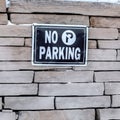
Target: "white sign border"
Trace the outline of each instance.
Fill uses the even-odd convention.
[[[84,25],[75,25],[61,24],[43,24],[33,23],[32,26],[32,62],[31,60],[32,64],[32,65],[37,66],[48,66],[52,67],[53,65],[55,67],[60,66],[58,67],[63,66],[63,67],[66,66],[73,66],[71,67],[76,66],[87,66],[88,54],[88,26]],[[39,26],[47,26],[45,27],[50,26],[57,26],[72,27],[85,27],[86,29],[86,57],[85,64],[56,64],[58,63],[54,64],[47,64],[43,63],[45,64],[40,63],[42,64],[38,64],[36,63],[35,65],[34,60],[34,28],[36,25]]]

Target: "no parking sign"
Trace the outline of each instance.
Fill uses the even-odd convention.
[[[47,65],[47,66],[51,65],[58,66],[58,65],[65,66],[77,66],[75,65],[81,66],[86,65],[87,59],[88,40],[88,29],[86,26],[74,25],[65,25],[47,24],[33,24],[32,31],[32,64],[35,65]]]

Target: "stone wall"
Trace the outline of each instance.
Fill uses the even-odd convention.
[[[0,120],[119,120],[120,118],[120,4],[101,3],[72,2],[45,0],[11,0],[11,5],[7,10],[5,4],[5,0],[0,0],[0,111]],[[32,66],[31,61],[31,53],[32,55],[31,46],[31,23],[39,23],[66,24],[87,25],[89,28],[89,41],[88,64],[86,67],[77,67],[73,66],[69,67],[66,66],[62,67],[40,67]]]

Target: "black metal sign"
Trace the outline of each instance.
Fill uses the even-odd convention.
[[[67,65],[71,66],[80,65],[78,66],[86,65],[87,57],[88,38],[88,30],[86,26],[72,25],[59,25],[51,24],[53,25],[43,24],[33,24],[32,39],[32,61],[33,65],[56,65],[54,66],[63,65]]]

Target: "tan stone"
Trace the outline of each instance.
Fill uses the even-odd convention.
[[[5,0],[0,0],[0,12],[6,12],[6,5]]]
[[[40,66],[33,66],[31,62],[0,62],[0,70],[64,70],[73,68],[68,66],[65,66],[61,67],[63,66],[56,67],[52,66],[54,67],[50,66],[52,67],[48,66],[44,67]]]
[[[48,66],[44,67],[40,66],[34,66],[30,63],[32,62],[0,62],[0,70],[62,70],[71,69],[72,67],[64,66],[63,68],[62,66],[56,67],[52,67]],[[88,65],[83,67],[83,66],[78,67],[80,66],[73,67],[73,69],[76,70],[88,70],[86,71],[93,70],[91,71],[96,70],[120,70],[120,62],[88,62]]]
[[[10,25],[6,26],[4,25],[0,25],[0,36],[3,37],[7,37],[5,36],[10,37],[10,36],[15,37],[19,37],[17,36],[22,37],[30,37],[32,36],[31,31],[31,29],[32,31],[31,26],[26,26]],[[119,30],[115,29],[110,28],[112,29],[102,28],[90,28],[89,31],[89,39],[117,39],[118,37],[118,31]]]
[[[88,43],[88,47],[89,49],[93,49],[97,48],[97,41],[93,40],[89,40]]]
[[[118,30],[113,28],[89,28],[89,39],[117,39],[118,37]]]
[[[120,16],[119,10],[120,8],[119,4],[100,3],[90,2],[80,2],[76,1],[78,2],[65,1],[61,0],[63,1],[50,1],[52,0],[48,1],[45,1],[41,0],[43,1],[35,0],[30,1],[20,0],[21,1],[15,0],[11,0],[11,4],[12,4],[9,10],[11,12],[28,13],[39,13],[37,12],[42,13],[40,12],[45,13],[68,13],[84,15],[89,15],[106,16]]]
[[[116,60],[116,50],[109,50],[95,49],[89,49],[88,54],[88,60],[94,60],[103,61],[108,60],[106,61]]]
[[[0,38],[0,45],[3,46],[7,46],[5,45],[9,46],[7,45],[12,46],[23,46],[24,44],[24,38]]]
[[[32,83],[33,79],[33,71],[3,71],[5,72],[0,72],[0,83]]]
[[[74,70],[120,70],[120,62],[88,62],[88,65],[85,67],[77,67],[79,66],[74,67]]]
[[[47,67],[38,66],[34,66],[30,63],[32,62],[0,62],[0,70],[62,70],[71,69],[72,67],[64,66],[63,68],[62,66],[56,67],[52,66],[54,67],[46,66]],[[83,70],[87,70],[88,71],[93,70],[91,71],[96,70],[120,70],[120,62],[105,62],[101,61],[103,62],[88,62],[88,65],[86,66],[79,66],[81,67],[77,66],[72,68],[75,70],[81,70],[79,71]]]
[[[96,27],[109,27],[107,28],[111,27],[116,28],[120,28],[120,18],[116,18],[102,17],[91,17],[90,22],[91,22],[91,26]]]
[[[15,110],[41,110],[50,109],[54,109],[54,98],[52,97],[5,97],[5,108],[7,108]]]
[[[89,26],[89,18],[88,16],[72,15],[62,15],[46,14],[11,14],[11,19],[12,23],[19,24],[28,24],[39,23],[46,24],[44,23],[51,24],[72,24],[85,25]]]
[[[103,95],[104,87],[102,83],[75,83],[73,84],[39,84],[39,95],[48,96],[67,96],[76,95],[81,96],[96,95]]]
[[[95,81],[98,82],[112,82],[115,81],[113,82],[120,81],[120,72],[116,72],[112,71],[113,72],[95,72]]]
[[[25,38],[25,46],[27,46],[31,47],[32,45],[32,39],[30,38]]]
[[[120,49],[120,40],[99,40],[98,43],[99,48],[112,49]]]
[[[52,83],[51,82],[59,83],[63,82],[61,83],[72,82],[93,82],[93,72],[91,71],[79,71],[81,72],[77,71],[79,72],[75,71],[77,72],[73,71],[59,71],[61,72],[53,71],[44,72],[40,71],[42,72],[35,72],[35,82],[41,82],[39,83],[44,82],[42,83],[47,82],[48,84],[48,82]]]
[[[68,109],[72,108],[70,109],[75,108],[95,108],[100,107],[98,108],[110,107],[110,97],[108,96],[98,96],[96,97],[57,97],[56,99],[56,103],[57,109]]]
[[[30,60],[31,58],[31,48],[26,48],[28,47],[24,48],[26,47],[0,47],[0,60]]]
[[[20,26],[14,25],[6,25],[8,26],[4,25],[0,25],[0,36],[3,37],[31,37],[31,26],[22,26],[18,25]]]
[[[10,95],[8,96],[19,95],[37,95],[37,84],[0,84],[0,96],[5,96]]]
[[[0,24],[2,25],[6,25],[8,22],[7,18],[7,14],[0,14]],[[0,2],[0,4],[1,4],[1,3]]]
[[[39,117],[41,120],[74,120],[72,119],[77,120],[89,120],[87,119],[92,120],[94,120],[95,113],[93,109],[89,109],[91,110],[61,110],[45,111],[21,111],[20,113],[19,120],[38,120]]]

